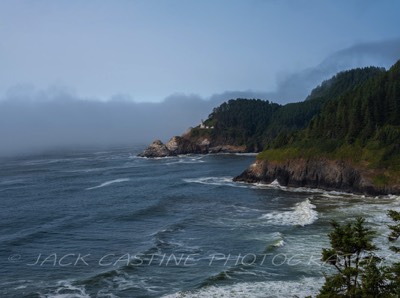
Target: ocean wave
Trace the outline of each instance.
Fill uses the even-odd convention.
[[[281,232],[277,232],[273,234],[274,241],[272,245],[271,243],[271,247],[275,248],[282,247],[285,245],[284,237],[282,233]]]
[[[226,297],[237,298],[241,297],[264,298],[274,298],[297,297],[301,298],[312,295],[312,296],[316,295],[324,282],[324,278],[303,278],[296,281],[281,281],[249,282],[236,283],[236,284],[220,286],[214,285],[205,287],[198,290],[174,293],[169,295],[163,296],[163,298],[183,298],[218,297]]]
[[[234,155],[241,156],[256,156],[259,154],[257,153],[234,153]]]
[[[28,181],[25,179],[7,179],[9,180],[4,180],[0,181],[0,192],[8,191],[13,190],[20,190],[20,189],[29,187],[32,182]]]
[[[375,225],[382,226],[386,227],[386,225],[391,223],[391,220],[387,213],[389,209],[390,210],[400,211],[400,200],[394,196],[388,196],[377,199],[364,199],[361,204],[357,204],[349,206],[343,206],[338,209],[340,215],[346,217],[352,217],[361,216],[365,217],[367,221]]]
[[[166,163],[166,165],[183,164],[190,164],[203,163],[206,161],[202,160],[205,157],[203,156],[178,156],[179,159],[176,161],[174,161]]]
[[[0,185],[7,185],[22,184],[25,182],[25,179],[21,179],[19,178],[17,179],[10,179],[0,180]]]
[[[254,157],[258,155],[258,153],[240,153],[224,152],[220,152],[218,153],[209,153],[209,155],[229,155],[244,156],[248,156],[253,157],[254,155]]]
[[[229,177],[226,176],[222,177],[209,177],[191,178],[183,179],[184,182],[191,183],[196,183],[208,185],[225,186],[237,187],[242,188],[247,188],[249,187],[244,184],[239,184],[232,181],[233,177]]]
[[[270,224],[279,225],[298,225],[302,226],[309,225],[315,222],[318,218],[318,212],[314,210],[316,206],[312,204],[309,199],[308,199],[296,204],[291,211],[284,211],[280,212],[276,211],[262,215],[259,219],[267,220]]]
[[[247,207],[245,206],[234,205],[232,206],[235,210],[235,212],[240,213],[245,213],[243,214],[250,213],[250,214],[259,213],[265,211],[265,210],[254,208]]]
[[[310,193],[329,198],[355,198],[366,197],[355,194],[337,191],[329,191],[321,189],[316,188],[298,187],[291,187],[281,186],[277,180],[274,181],[269,184],[263,183],[257,183],[235,182],[233,181],[233,177],[223,176],[221,177],[201,177],[197,178],[183,179],[183,181],[190,183],[196,183],[210,185],[227,186],[240,188],[259,189],[275,189],[295,193]]]
[[[112,170],[123,169],[133,168],[137,167],[141,167],[142,166],[135,163],[128,163],[128,162],[124,164],[119,166],[98,167],[92,168],[87,168],[72,170],[67,170],[64,172],[71,173],[85,173],[96,172]]]
[[[117,183],[125,182],[130,180],[130,178],[120,178],[118,179],[107,181],[97,186],[92,187],[88,188],[86,188],[86,190],[90,190],[98,188],[101,188],[112,184]]]
[[[72,163],[77,161],[88,160],[88,158],[84,157],[72,157],[68,158],[58,158],[40,159],[36,159],[24,161],[20,163],[20,165],[25,166],[26,166],[47,165],[57,163]]]
[[[86,293],[85,287],[83,286],[78,286],[72,285],[70,281],[60,281],[58,284],[57,289],[49,293],[40,295],[41,298],[90,298],[90,295]]]
[[[289,187],[280,185],[278,181],[274,179],[274,181],[268,184],[264,183],[252,183],[253,186],[259,188],[267,188],[278,189],[283,191],[299,193],[313,193],[317,194],[331,198],[344,197],[360,197],[360,195],[355,194],[351,193],[336,191],[329,191],[317,188],[299,187]],[[242,182],[238,182],[242,184],[244,183]]]

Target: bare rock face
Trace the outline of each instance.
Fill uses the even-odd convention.
[[[171,151],[168,149],[166,145],[159,140],[155,140],[150,146],[137,156],[153,158],[156,157],[164,157],[169,156],[171,155]]]
[[[174,156],[182,154],[204,154],[208,153],[209,147],[209,142],[202,140],[201,143],[194,142],[188,139],[178,136],[173,136],[165,145],[159,140],[154,141],[150,146],[137,156],[152,158],[159,157]]]
[[[253,183],[270,183],[277,180],[281,186],[318,188],[328,190],[334,190],[371,195],[376,195],[392,193],[393,194],[400,193],[400,189],[397,187],[388,188],[376,187],[372,182],[372,173],[367,169],[356,168],[347,162],[339,160],[330,160],[323,158],[299,159],[301,158],[280,162],[274,162],[262,160],[258,160],[247,169],[240,175],[234,178],[234,181]]]
[[[172,152],[177,152],[180,146],[180,137],[176,136],[175,136],[171,138],[166,145],[167,149]]]
[[[208,153],[208,145],[206,144],[199,144],[191,140],[181,137],[177,136],[173,136],[170,140],[166,145],[173,155],[186,154],[203,154]]]

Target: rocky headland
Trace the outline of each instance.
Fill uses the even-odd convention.
[[[221,153],[242,153],[249,152],[245,146],[237,146],[228,144],[212,143],[209,139],[205,138],[191,138],[183,136],[174,136],[165,144],[159,140],[155,140],[152,144],[141,153],[137,156],[151,158],[174,156],[186,154],[198,154]]]
[[[400,194],[400,90],[399,86],[400,72],[400,60],[388,70],[375,67],[368,67],[341,72],[316,87],[304,101],[282,105],[259,99],[232,99],[215,108],[208,118],[182,136],[175,136],[165,144],[158,140],[152,143],[140,156],[152,158],[194,153],[201,154],[225,152],[234,153],[261,152],[254,163],[240,175],[236,177],[234,181],[254,183],[270,183],[277,180],[281,186],[298,187],[307,187],[371,195]]]
[[[373,177],[379,175],[378,170],[369,169],[353,165],[349,162],[341,160],[332,160],[325,158],[299,158],[287,160],[283,162],[279,161],[270,161],[258,159],[241,174],[233,179],[237,182],[258,183],[264,183],[268,184],[276,180],[283,186],[316,188],[327,190],[336,190],[360,194],[371,195],[400,194],[400,185],[393,184],[389,185],[377,185]]]

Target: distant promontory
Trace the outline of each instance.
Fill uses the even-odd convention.
[[[259,99],[232,99],[215,108],[206,120],[181,136],[175,136],[165,144],[158,140],[152,143],[140,156],[149,157],[161,157],[192,153],[201,154],[225,152],[232,153],[259,152],[255,162],[234,180],[242,182],[257,183],[270,183],[276,180],[283,186],[308,187],[344,191],[370,195],[389,194],[400,194],[400,61],[387,70],[375,67],[360,68],[341,72],[316,87],[304,101],[282,105]]]

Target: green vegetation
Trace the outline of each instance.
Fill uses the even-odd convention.
[[[341,72],[334,76],[330,79],[325,81],[319,86],[314,89],[304,102],[300,102],[287,104],[281,107],[272,117],[270,125],[266,128],[266,132],[265,136],[269,144],[273,141],[277,143],[282,142],[282,137],[290,138],[290,134],[307,127],[314,116],[319,114],[325,103],[354,89],[360,86],[372,78],[384,72],[384,69],[373,67],[367,67]]]
[[[333,99],[334,100],[327,101],[320,114],[312,120],[306,131],[306,136],[312,139],[333,139],[341,143],[353,144],[357,141],[364,145],[373,140],[376,144],[385,146],[393,144],[400,136],[400,61],[387,72],[383,72],[371,78],[356,88]]]
[[[214,109],[205,123],[207,125],[213,125],[214,129],[211,132],[211,138],[219,140],[221,143],[225,143],[239,145],[245,145],[255,151],[261,150],[263,147],[263,136],[265,129],[269,124],[272,116],[280,107],[278,104],[258,99],[247,100],[245,99],[239,99],[235,100],[231,100]]]
[[[248,151],[264,151],[259,154],[258,159],[278,161],[299,158],[321,157],[349,162],[353,165],[367,170],[375,186],[383,187],[400,183],[400,60],[387,71],[382,68],[372,67],[362,68],[341,72],[314,89],[305,101],[283,105],[257,99],[241,99],[231,100],[214,109],[204,124],[212,129],[193,128],[188,137],[199,138],[207,138],[215,145],[226,145],[246,146]]]
[[[373,243],[373,238],[376,233],[371,228],[367,227],[363,218],[357,218],[356,220],[348,223],[340,224],[334,221],[332,223],[333,231],[328,235],[330,240],[331,247],[322,250],[322,261],[335,268],[336,273],[329,276],[325,276],[325,283],[316,298],[341,297],[345,298],[378,297],[400,297],[400,263],[382,259],[376,255],[377,248]],[[397,241],[400,235],[400,212],[390,210],[388,214],[395,224],[389,226],[391,233],[388,238],[391,243]],[[396,246],[391,246],[390,249],[396,253],[400,253],[400,248]],[[384,266],[382,264],[385,260],[390,262]]]
[[[376,186],[384,186],[391,183],[400,183],[400,67],[399,61],[388,71],[375,68],[365,68],[336,75],[337,84],[329,89],[328,83],[324,83],[313,91],[306,102],[312,100],[321,95],[328,94],[320,112],[314,116],[305,129],[287,133],[281,133],[267,146],[267,150],[261,153],[257,158],[280,161],[296,158],[322,157],[346,160],[354,165],[377,170],[373,177],[373,181]],[[339,85],[343,85],[344,92],[340,93]],[[354,84],[347,83],[346,79],[352,79]]]
[[[194,138],[207,137],[217,144],[246,145],[249,151],[260,151],[268,147],[272,144],[277,145],[282,145],[286,144],[290,135],[298,131],[306,128],[315,115],[319,114],[325,103],[333,98],[351,90],[370,79],[382,73],[383,69],[370,67],[368,68],[351,70],[343,72],[324,82],[312,91],[305,101],[283,105],[278,104],[258,99],[243,99],[229,100],[213,110],[204,124],[209,127],[213,127],[213,129],[204,129],[197,127],[191,130],[190,136]]]

